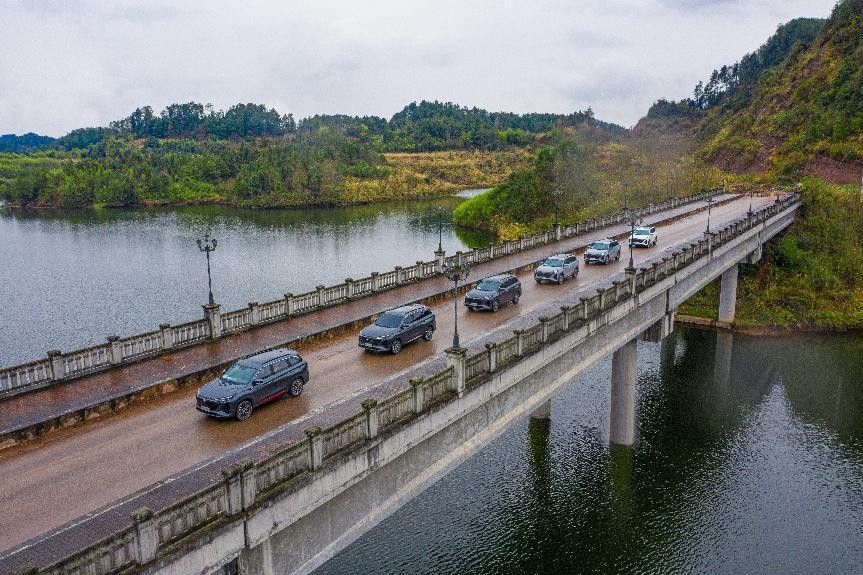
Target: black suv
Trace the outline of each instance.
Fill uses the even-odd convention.
[[[485,278],[480,281],[476,287],[465,296],[464,305],[471,310],[489,310],[496,312],[505,303],[511,302],[517,304],[522,293],[522,288],[519,279],[510,274],[501,274]]]
[[[248,419],[254,408],[287,394],[294,397],[299,396],[309,379],[308,364],[292,349],[278,349],[260,353],[236,362],[218,378],[201,387],[196,394],[196,410],[217,418],[235,418],[242,421]]]
[[[436,322],[434,314],[427,306],[420,304],[410,304],[387,311],[377,318],[373,324],[362,329],[359,335],[359,346],[367,350],[386,352],[397,354],[401,351],[402,346],[421,337],[427,341],[431,340],[436,327]]]

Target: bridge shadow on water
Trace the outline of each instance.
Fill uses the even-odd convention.
[[[703,330],[682,329],[662,344],[640,343],[637,394],[637,439],[634,447],[608,447],[609,357],[578,377],[552,400],[552,420],[524,420],[319,569],[320,573],[651,573],[678,572],[745,573],[854,572],[863,562],[863,402],[863,338],[856,336],[773,338],[754,338]]]

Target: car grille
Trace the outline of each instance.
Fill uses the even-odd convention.
[[[198,398],[198,405],[207,408],[211,410],[217,410],[222,409],[223,403]]]
[[[476,305],[481,305],[485,303],[484,300],[473,298],[466,298],[466,303]]]

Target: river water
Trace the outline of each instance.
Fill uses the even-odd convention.
[[[546,573],[863,573],[863,337],[839,335],[807,335],[790,338],[723,337],[709,331],[680,328],[670,344],[639,343],[638,440],[635,448],[608,448],[610,357],[578,377],[554,398],[550,423],[523,420],[324,565],[315,575],[362,573],[460,574]]]
[[[453,227],[448,223],[453,207],[478,191],[468,190],[458,197],[335,208],[315,208],[299,210],[257,210],[215,206],[126,210],[116,209],[39,212],[0,209],[0,351],[0,366],[14,365],[43,357],[49,348],[68,351],[104,342],[107,335],[128,335],[153,330],[163,321],[176,324],[204,317],[200,306],[208,302],[206,260],[194,241],[208,231],[219,243],[212,255],[213,295],[224,311],[279,298],[288,292],[297,294],[344,281],[347,277],[359,278],[423,260],[432,260],[438,245],[438,213],[444,214],[442,245],[448,253],[489,244],[494,237]]]

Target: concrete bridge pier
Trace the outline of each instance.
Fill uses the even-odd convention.
[[[635,391],[637,348],[637,339],[632,339],[613,353],[612,360],[611,389],[610,437],[610,443],[618,445],[632,445],[634,441],[635,429]]]
[[[551,399],[549,399],[539,406],[532,412],[530,416],[532,420],[550,420],[551,416]]]
[[[730,323],[734,321],[736,306],[736,298],[738,274],[738,266],[736,263],[721,274],[720,291],[720,297],[718,318],[720,321]]]

